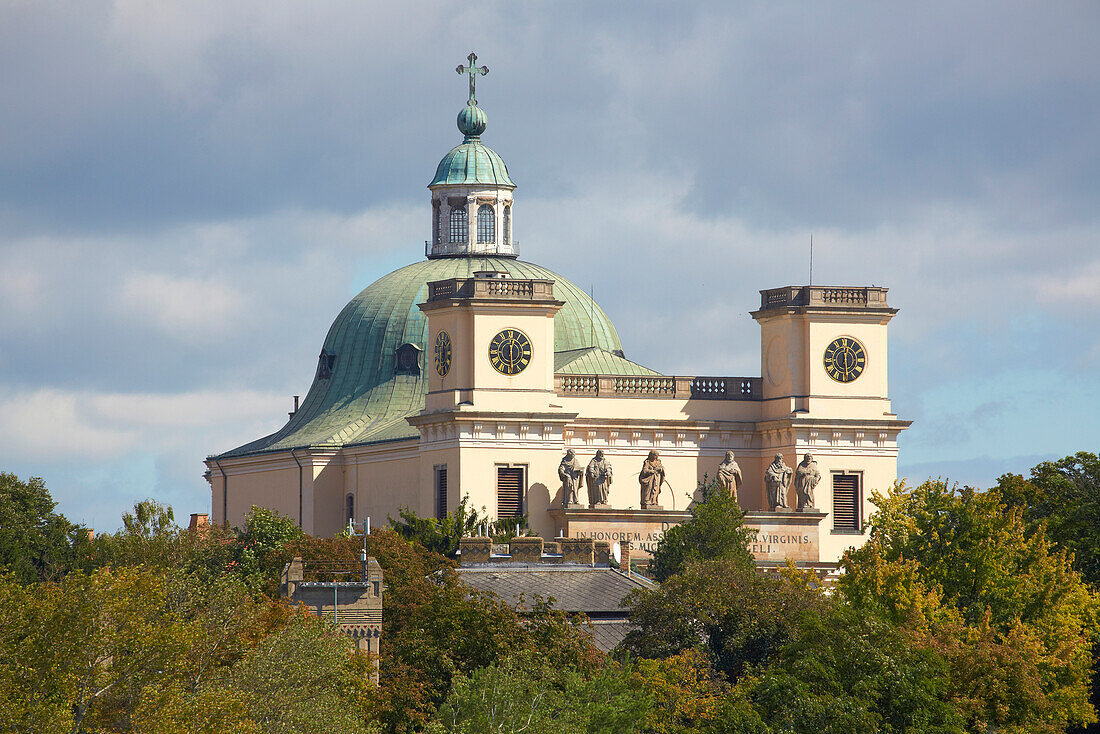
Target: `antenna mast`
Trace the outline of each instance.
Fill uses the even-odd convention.
[[[813,236],[811,232],[810,238],[809,259],[809,280],[808,285],[812,285],[813,254]]]

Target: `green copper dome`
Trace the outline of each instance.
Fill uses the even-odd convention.
[[[427,319],[416,305],[427,300],[427,282],[455,277],[470,277],[477,271],[504,271],[516,278],[555,280],[555,296],[566,303],[555,317],[555,351],[560,353],[592,347],[621,354],[621,346],[616,330],[603,310],[580,288],[545,267],[509,258],[466,257],[435,259],[414,263],[384,276],[357,295],[344,307],[327,334],[313,383],[299,410],[280,431],[221,455],[227,457],[313,446],[341,446],[417,437],[418,433],[404,418],[423,409],[431,360],[427,336]],[[404,344],[411,344],[422,350],[418,375],[399,370],[395,353]]]
[[[506,165],[497,153],[476,139],[470,139],[457,146],[445,155],[438,165],[435,175],[429,187],[439,184],[481,184],[506,187],[514,189],[515,185],[510,178]]]

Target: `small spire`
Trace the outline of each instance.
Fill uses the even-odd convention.
[[[457,74],[469,74],[469,93],[468,106],[476,106],[477,102],[475,94],[476,78],[479,75],[487,75],[489,71],[487,66],[476,67],[477,55],[472,51],[467,58],[470,66],[465,66],[459,65],[456,69]]]

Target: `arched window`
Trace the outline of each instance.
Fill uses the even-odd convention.
[[[355,514],[355,498],[353,494],[346,494],[346,521],[353,521]]]
[[[449,241],[452,243],[464,243],[468,242],[468,224],[467,211],[465,207],[453,208],[450,213],[450,224]]]
[[[509,205],[504,207],[503,218],[503,243],[507,245],[511,243],[511,206]]]
[[[495,213],[493,207],[488,204],[483,204],[478,208],[477,221],[477,240],[478,244],[495,243]]]
[[[440,244],[440,240],[442,227],[442,210],[438,201],[433,204],[432,238],[433,244]]]

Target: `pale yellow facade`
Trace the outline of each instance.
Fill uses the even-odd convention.
[[[573,448],[583,466],[601,449],[614,467],[608,502],[613,509],[640,508],[639,469],[650,450],[658,450],[668,478],[659,500],[666,510],[686,510],[704,478],[713,477],[727,450],[733,450],[744,477],[738,500],[747,511],[764,510],[764,470],[777,453],[792,468],[811,452],[821,474],[814,505],[826,515],[820,529],[820,560],[837,560],[846,548],[863,542],[863,534],[852,527],[834,527],[832,477],[838,472],[858,477],[860,527],[872,511],[871,490],[888,491],[896,479],[898,434],[908,425],[891,412],[887,388],[887,326],[895,311],[886,306],[884,288],[791,288],[785,303],[766,306],[777,291],[764,291],[764,307],[753,313],[761,328],[761,373],[756,400],[693,395],[693,378],[593,375],[586,381],[554,372],[554,316],[560,304],[550,295],[531,297],[442,298],[421,306],[428,317],[428,345],[444,330],[453,345],[450,369],[438,375],[430,348],[424,354],[429,385],[424,411],[407,419],[419,430],[420,438],[322,450],[306,449],[210,462],[215,522],[240,523],[252,505],[268,506],[300,520],[305,531],[318,535],[336,534],[346,525],[349,495],[357,522],[369,515],[376,526],[406,506],[423,517],[438,513],[438,470],[446,468],[448,511],[465,495],[473,507],[496,516],[499,468],[522,468],[523,509],[532,528],[547,538],[562,530],[550,511],[563,503],[558,467],[565,451]],[[491,365],[488,352],[493,337],[506,329],[524,333],[532,345],[529,364],[516,375],[505,375]],[[855,339],[864,349],[865,367],[852,382],[840,382],[826,374],[823,354],[837,338]],[[812,303],[841,293],[849,302]],[[224,471],[230,482],[229,503],[223,504]],[[726,378],[731,383],[751,385],[752,378]],[[788,487],[788,505],[796,507],[794,486]]]
[[[813,507],[825,514],[819,526],[820,561],[835,561],[847,547],[863,543],[872,490],[888,491],[896,479],[898,436],[909,424],[893,414],[888,389],[888,325],[894,314],[883,288],[801,286],[761,291],[761,308],[753,312],[761,333],[759,377],[664,376],[625,359],[612,325],[591,298],[556,274],[517,259],[513,216],[515,187],[500,156],[480,142],[487,120],[472,98],[457,120],[465,139],[441,160],[431,185],[431,238],[426,244],[427,262],[397,270],[364,291],[341,312],[326,339],[313,385],[301,409],[281,431],[207,460],[214,522],[241,525],[253,505],[272,508],[294,519],[308,533],[326,537],[369,517],[376,527],[406,507],[423,517],[453,511],[462,498],[491,517],[525,515],[531,527],[546,538],[562,532],[562,483],[557,472],[564,453],[572,449],[583,468],[601,450],[613,468],[607,503],[611,509],[642,512],[638,473],[649,451],[658,450],[667,481],[657,501],[664,513],[687,510],[703,480],[713,478],[727,451],[733,451],[744,479],[738,498],[745,511],[762,513],[760,527],[777,525],[765,498],[765,470],[777,454],[792,469],[810,452],[821,475]],[[491,346],[500,334],[522,336],[523,369],[494,367]],[[434,347],[444,331],[450,347],[444,369]],[[785,492],[791,509],[797,505],[793,483]]]

